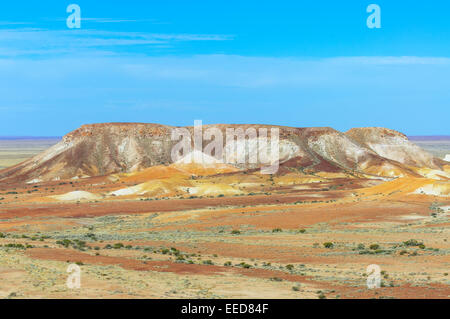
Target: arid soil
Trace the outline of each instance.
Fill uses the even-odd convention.
[[[121,187],[130,187],[139,182],[124,173],[115,182],[105,177],[27,185],[11,185],[0,190],[0,245],[0,296],[6,298],[238,298],[450,298],[450,291],[449,198],[422,194],[404,194],[401,181],[387,182],[352,178],[330,179],[325,182],[288,184],[279,176],[251,188],[252,194],[193,196],[131,196],[94,199],[56,199],[58,195],[77,192],[93,194],[106,193]],[[82,273],[80,289],[69,289],[66,285],[68,264],[79,263]],[[380,265],[382,279],[381,288],[368,290],[366,268],[372,264]],[[202,182],[221,184],[226,176],[201,176]],[[241,182],[262,178],[256,174],[230,175]],[[412,179],[404,181],[407,185],[421,185],[427,179]]]
[[[450,298],[450,163],[425,152],[398,132],[381,128],[353,129],[343,134],[330,128],[281,128],[280,136],[286,151],[277,172],[272,175],[262,174],[258,168],[211,162],[207,164],[171,162],[168,154],[173,143],[166,137],[171,127],[149,124],[129,124],[117,123],[85,126],[65,136],[60,143],[24,162],[0,171],[0,298],[445,298]],[[77,264],[81,271],[81,288],[67,287],[68,266]],[[368,289],[368,265],[377,265],[380,270],[380,288]]]

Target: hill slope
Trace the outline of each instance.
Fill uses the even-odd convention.
[[[155,124],[135,123],[105,123],[99,124],[85,125],[63,137],[60,142],[42,153],[20,164],[0,171],[0,182],[7,183],[25,182],[30,183],[45,181],[88,177],[125,172],[135,172],[152,166],[172,164],[171,153],[172,147],[178,142],[170,140],[173,127]],[[435,158],[412,143],[402,134],[391,130],[380,128],[358,128],[342,133],[331,128],[306,128],[278,127],[280,131],[280,163],[279,175],[293,168],[305,170],[309,172],[320,172],[362,174],[383,177],[413,176],[420,177],[420,169],[428,168],[436,171],[443,169],[443,161]],[[226,137],[226,128],[269,128],[273,126],[255,125],[219,125],[203,125],[203,132],[209,128],[218,128]],[[251,151],[257,151],[258,137],[248,139],[244,146]],[[237,169],[254,169],[262,166],[259,162],[255,164],[234,164]],[[187,127],[188,131],[193,132],[193,127]],[[210,142],[204,141],[203,146]]]

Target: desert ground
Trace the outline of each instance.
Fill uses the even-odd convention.
[[[441,136],[439,137],[412,137],[411,139],[414,143],[437,157],[441,158],[445,158],[447,155],[450,156],[450,137],[446,136]]]
[[[331,298],[450,298],[450,198],[431,192],[414,192],[417,188],[429,186],[431,180],[426,178],[404,177],[389,181],[332,173],[313,174],[293,168],[281,175],[263,175],[257,170],[233,170],[226,166],[210,169],[196,165],[175,164],[154,166],[134,173],[121,173],[105,176],[31,183],[0,183],[0,298]],[[68,265],[75,263],[81,267],[81,288],[69,289],[66,284]],[[380,267],[382,279],[380,289],[368,289],[366,268],[373,263]],[[448,191],[448,180],[436,182]],[[175,186],[185,186],[187,191],[181,192]]]
[[[8,139],[0,137],[0,169],[12,166],[32,157],[38,154],[57,143],[60,139],[56,138],[8,138]]]

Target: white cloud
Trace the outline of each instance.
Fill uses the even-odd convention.
[[[36,76],[43,80],[56,81],[55,85],[64,85],[63,79],[69,80],[73,74],[77,75],[77,85],[83,85],[96,78],[97,83],[121,83],[125,85],[132,83],[138,86],[144,86],[150,83],[166,83],[170,85],[177,83],[183,85],[196,85],[204,87],[231,87],[249,89],[269,88],[288,89],[323,89],[327,88],[335,90],[340,88],[355,89],[362,88],[369,89],[382,87],[388,89],[415,87],[419,89],[438,89],[446,85],[445,76],[450,70],[450,59],[443,57],[347,57],[312,59],[292,58],[249,57],[230,55],[200,55],[184,57],[167,57],[125,56],[96,50],[94,54],[88,51],[84,54],[71,55],[35,60],[28,58],[15,59],[7,58],[0,59],[0,79],[4,78],[6,84],[8,78],[34,79]],[[10,56],[15,53],[0,48],[0,55]],[[64,48],[60,48],[60,53],[64,53]],[[41,53],[37,50],[32,52]]]
[[[401,56],[397,57],[393,56],[375,56],[371,57],[365,56],[358,57],[340,57],[327,59],[331,62],[338,64],[343,64],[347,65],[351,64],[360,65],[446,65],[450,64],[450,58],[446,57],[427,57],[405,56]]]
[[[233,36],[227,35],[205,34],[156,34],[140,32],[124,32],[104,31],[88,29],[66,30],[48,30],[36,28],[21,28],[17,29],[0,29],[0,55],[5,56],[24,56],[39,55],[43,57],[47,55],[54,55],[70,53],[78,54],[88,52],[96,54],[98,50],[109,51],[108,55],[115,51],[120,47],[147,46],[158,49],[172,47],[178,42],[207,41],[223,41],[232,40]]]
[[[170,23],[166,22],[159,21],[155,19],[140,19],[118,18],[111,18],[91,17],[82,17],[81,20],[86,22],[93,23],[141,23],[162,24],[168,24]],[[57,18],[55,19],[45,19],[45,21],[49,21],[62,22],[66,21],[67,18]]]
[[[0,21],[0,26],[10,26],[23,25],[27,25],[31,24],[30,22],[26,22],[12,21]]]
[[[81,19],[82,21],[98,23],[142,23],[163,24],[168,24],[164,22],[158,22],[157,20],[153,19],[125,19],[101,18],[89,18],[82,17]]]
[[[448,125],[448,104],[450,93],[448,89],[449,59],[445,57],[348,57],[309,59],[299,58],[249,57],[230,55],[167,56],[163,57],[151,56],[109,55],[97,49],[89,54],[81,55],[63,55],[36,59],[32,57],[10,58],[0,58],[0,123],[4,131],[12,134],[20,128],[25,131],[28,125],[37,125],[51,135],[50,128],[58,124],[63,132],[85,122],[124,121],[143,121],[173,124],[202,117],[209,122],[251,122],[288,124],[298,126],[315,126],[332,125],[339,129],[355,126],[385,126],[401,130],[404,125],[410,128],[418,127],[417,132],[444,132]]]

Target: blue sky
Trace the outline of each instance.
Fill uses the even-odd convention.
[[[363,126],[384,126],[412,135],[450,135],[448,121],[450,117],[450,1],[444,1],[331,1],[116,1],[57,1],[1,2],[0,7],[0,136],[61,136],[85,123],[121,121],[161,123],[175,125],[192,125],[195,118],[207,123],[258,123],[297,126],[330,126],[340,130]],[[81,7],[82,29],[68,29],[66,25],[66,6],[75,2]],[[370,29],[366,26],[367,6],[376,2],[381,8],[381,29]]]

